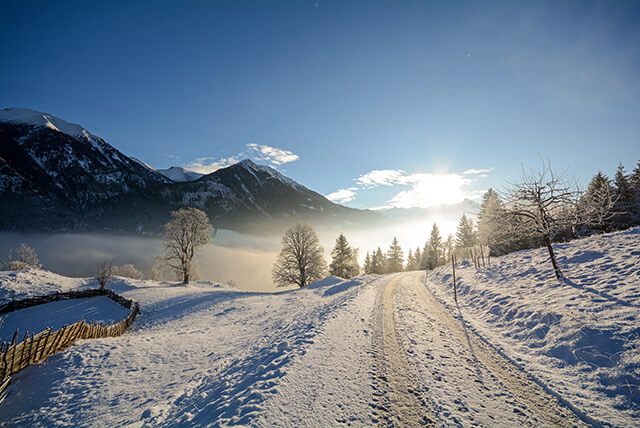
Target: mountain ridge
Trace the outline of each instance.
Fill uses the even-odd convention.
[[[173,180],[140,160],[126,155],[79,125],[68,122],[49,114],[27,109],[0,109],[0,229],[45,231],[120,230],[125,232],[156,233],[168,218],[170,211],[180,207],[196,206],[207,212],[215,226],[243,232],[261,233],[265,230],[279,230],[295,221],[307,221],[313,224],[352,224],[376,219],[379,215],[367,210],[359,210],[336,204],[268,166],[259,165],[248,159],[191,180],[179,181]]]

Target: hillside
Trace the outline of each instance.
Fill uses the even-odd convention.
[[[0,230],[53,231],[114,231],[155,234],[169,217],[170,211],[183,206],[197,206],[206,211],[216,227],[251,233],[281,233],[282,228],[300,220],[320,225],[340,226],[379,219],[379,215],[371,211],[352,209],[334,203],[271,168],[246,160],[204,176],[179,168],[156,170],[138,159],[127,156],[81,126],[67,122],[50,114],[26,109],[9,108],[0,111]]]
[[[477,271],[470,265],[457,270],[459,306],[453,301],[451,266],[441,267],[427,276],[427,284],[452,312],[459,312],[466,323],[510,358],[578,409],[599,422],[619,426],[632,425],[640,415],[640,227],[626,231],[587,238],[556,245],[558,261],[568,279],[566,283],[555,280],[545,248],[523,251],[493,259],[490,266]]]
[[[640,228],[559,245],[558,252],[572,283],[564,284],[554,280],[543,250],[529,250],[494,259],[491,266],[477,271],[470,266],[460,268],[459,308],[453,301],[448,266],[427,274],[412,272],[383,276],[361,276],[347,281],[331,277],[302,289],[269,294],[243,292],[211,281],[187,285],[116,278],[109,287],[141,304],[141,313],[131,331],[120,337],[83,341],[38,365],[27,368],[15,376],[6,401],[0,407],[0,417],[8,426],[70,424],[89,426],[132,424],[136,426],[213,425],[369,426],[376,423],[505,426],[576,425],[631,426],[638,419],[640,288],[638,240]],[[70,279],[42,271],[0,272],[0,296],[6,298],[96,285],[93,279]]]

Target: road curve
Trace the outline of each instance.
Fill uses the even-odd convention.
[[[391,276],[381,288],[377,297],[373,336],[375,383],[377,394],[375,398],[381,423],[396,426],[420,426],[438,424],[432,402],[424,387],[419,382],[398,334],[394,304],[394,296],[399,287],[412,287],[419,298],[418,304],[444,326],[461,346],[468,348],[482,365],[489,371],[525,406],[529,409],[544,426],[572,427],[579,426],[588,426],[569,409],[548,393],[525,373],[501,355],[473,332],[466,328],[461,320],[455,317],[433,297],[423,282],[424,272],[410,272]],[[424,334],[431,334],[425,330]]]

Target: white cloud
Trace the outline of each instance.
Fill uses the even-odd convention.
[[[266,161],[272,164],[277,165],[292,162],[300,158],[299,156],[290,151],[266,145],[262,145],[254,143],[249,143],[247,146],[251,152],[256,153],[252,156],[259,161]]]
[[[206,157],[198,158],[194,161],[188,164],[184,165],[185,169],[203,174],[209,174],[218,170],[229,166],[238,162],[242,154],[237,155],[226,158],[220,158]]]
[[[471,169],[467,170],[462,173],[464,175],[470,175],[485,174],[490,172],[494,169],[493,168],[490,168],[486,169]]]
[[[356,182],[366,188],[376,187],[381,185],[390,186],[401,183],[405,173],[403,170],[393,170],[388,169],[384,170],[373,170],[355,179]]]
[[[441,205],[448,205],[460,203],[465,199],[475,199],[483,194],[485,190],[470,190],[469,186],[480,178],[485,177],[493,168],[488,169],[470,169],[461,173],[447,173],[443,174],[423,173],[407,174],[401,170],[373,170],[355,179],[356,182],[366,188],[371,188],[381,186],[409,186],[408,189],[400,191],[387,201],[386,205],[378,208],[424,208]]]
[[[300,157],[290,151],[265,145],[261,145],[254,143],[250,143],[246,145],[248,152],[242,152],[226,158],[206,157],[197,158],[193,162],[183,165],[185,169],[204,174],[209,174],[219,169],[227,167],[234,164],[247,157],[253,159],[258,162],[265,162],[275,166],[294,161]],[[178,157],[171,155],[172,158],[179,159]]]
[[[337,191],[326,195],[326,198],[333,202],[340,203],[345,203],[353,200],[357,193],[357,187],[351,187],[347,189],[340,189]]]

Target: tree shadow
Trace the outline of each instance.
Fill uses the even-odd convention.
[[[640,309],[640,306],[634,304],[614,296],[604,291],[597,290],[597,289],[589,286],[581,285],[575,283],[571,280],[565,277],[563,282],[568,285],[573,287],[578,290],[582,290],[591,293],[600,297],[620,305],[628,307],[636,308]]]

